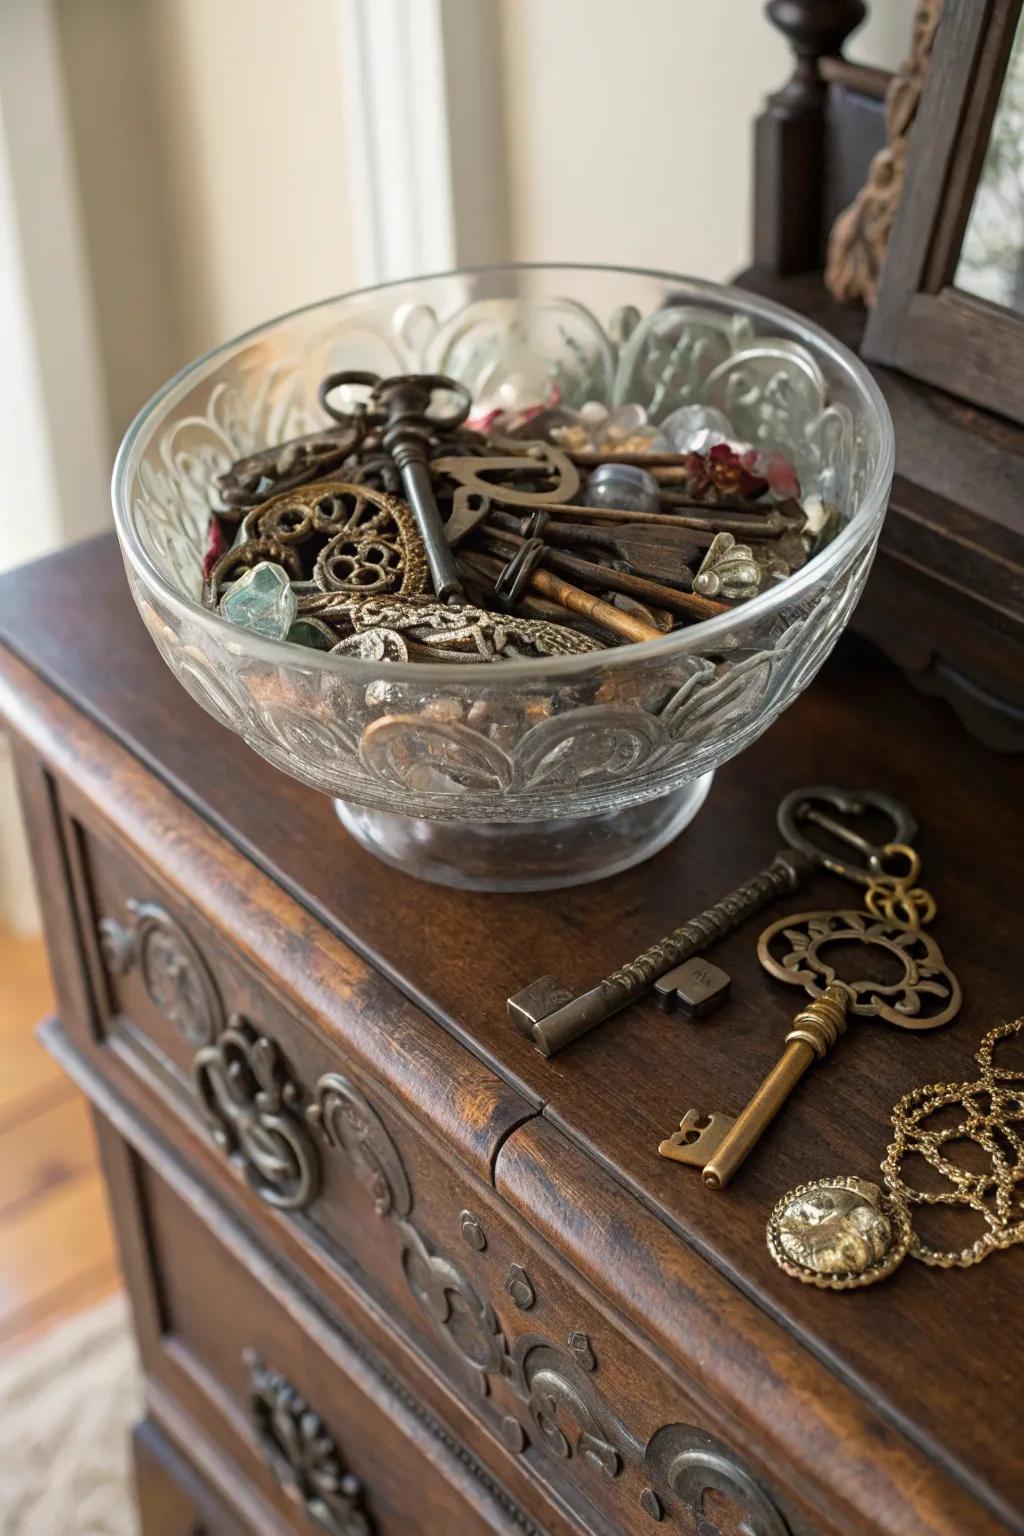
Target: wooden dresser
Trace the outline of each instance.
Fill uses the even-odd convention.
[[[848,638],[810,691],[758,743],[720,773],[705,811],[669,851],[613,882],[554,895],[483,897],[419,885],[374,861],[343,834],[329,801],[277,772],[199,710],[167,671],[133,611],[113,538],[103,538],[0,580],[0,711],[12,734],[60,1004],[44,1038],[92,1100],[146,1376],[147,1416],[135,1439],[144,1536],[474,1536],[477,1532],[715,1536],[983,1536],[1024,1529],[1024,1253],[1002,1253],[973,1271],[938,1272],[910,1263],[867,1293],[825,1294],[784,1277],[764,1248],[765,1217],[784,1190],[829,1173],[877,1176],[892,1102],[916,1083],[969,1076],[981,1034],[1024,1009],[1019,878],[1024,765],[972,742],[945,704],[918,696],[865,642]],[[734,979],[732,1000],[704,1024],[637,1005],[554,1059],[545,1060],[506,1023],[505,996],[545,970],[584,985],[764,865],[776,848],[775,803],[797,784],[873,785],[907,799],[919,817],[925,873],[941,904],[935,932],[963,983],[967,1004],[955,1025],[925,1038],[859,1023],[799,1089],[730,1190],[717,1196],[655,1150],[692,1099],[736,1111],[774,1059],[795,1007],[793,991],[763,977],[755,960],[756,919],[714,951]],[[788,910],[850,902],[849,889],[824,877]]]

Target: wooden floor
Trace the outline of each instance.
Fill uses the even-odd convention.
[[[34,1039],[35,1024],[54,1007],[43,942],[0,931],[0,1354],[6,1354],[58,1321],[110,1293],[119,1282],[112,1234],[85,1101]]]

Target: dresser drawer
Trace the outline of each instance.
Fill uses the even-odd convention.
[[[454,1158],[447,1140],[411,1113],[395,1091],[370,1076],[341,1031],[307,1015],[245,956],[134,857],[80,820],[68,820],[74,834],[79,908],[92,982],[93,1034],[83,1045],[98,1066],[233,1202],[264,1228],[268,1247],[285,1243],[316,1285],[331,1291],[340,1283],[355,1286],[463,1395],[484,1396],[496,1348],[497,1319],[466,1273],[466,1263],[487,1247],[480,1202],[494,1199],[490,1184]],[[529,1113],[483,1067],[419,1016],[414,1030],[398,1010],[379,1027],[393,1030],[392,1070],[406,1057],[451,1101],[451,1114],[478,1115],[477,1135],[496,1144],[512,1118]],[[336,1015],[346,1026],[359,1003],[350,993],[337,999]],[[432,1031],[438,1037],[432,1053],[424,1042]]]
[[[539,1530],[457,1442],[361,1344],[288,1285],[271,1259],[234,1223],[225,1219],[215,1231],[186,1174],[177,1190],[100,1119],[98,1132],[125,1264],[132,1286],[150,1412],[176,1436],[196,1448],[223,1483],[222,1495],[234,1501],[242,1528],[269,1533],[319,1531],[332,1536],[444,1536]]]

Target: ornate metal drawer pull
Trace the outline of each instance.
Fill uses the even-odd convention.
[[[319,1417],[284,1376],[264,1364],[256,1352],[250,1350],[243,1356],[249,1373],[249,1413],[267,1459],[280,1485],[320,1530],[331,1536],[373,1536],[374,1527],[365,1511],[361,1481],[346,1469],[338,1447]]]
[[[248,1183],[269,1205],[286,1210],[301,1210],[315,1198],[319,1188],[319,1162],[316,1149],[298,1106],[301,1096],[299,1087],[288,1075],[275,1042],[260,1033],[240,1014],[233,1014],[217,1040],[197,1052],[193,1062],[193,1081],[214,1140],[229,1157],[240,1163]]]

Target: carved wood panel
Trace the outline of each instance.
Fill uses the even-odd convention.
[[[582,1467],[598,1501],[602,1485],[637,1484],[639,1507],[651,1520],[703,1536],[786,1536],[787,1525],[767,1494],[723,1443],[697,1425],[668,1422],[648,1438],[636,1433],[596,1382],[599,1352],[586,1332],[574,1328],[564,1343],[535,1331],[509,1339],[496,1308],[501,1299],[525,1315],[539,1302],[527,1252],[495,1276],[495,1300],[482,1292],[455,1257],[432,1241],[414,1218],[415,1192],[401,1155],[378,1110],[352,1080],[337,1072],[322,1072],[309,1099],[288,1068],[277,1042],[239,1012],[227,1015],[209,967],[181,925],[156,903],[130,901],[131,925],[105,919],[100,925],[105,962],[115,974],[138,965],[149,998],[183,1036],[210,1035],[194,1055],[193,1085],[215,1141],[266,1203],[288,1211],[310,1211],[321,1189],[324,1156],[339,1154],[364,1185],[377,1215],[399,1234],[401,1274],[407,1293],[456,1373],[511,1452],[535,1451],[555,1464],[571,1461]],[[487,1252],[487,1228],[468,1208],[459,1215],[459,1230],[468,1250]],[[516,1407],[498,1406],[493,1388],[499,1382]]]
[[[401,1237],[402,1268],[410,1291],[457,1362],[467,1383],[485,1398],[495,1378],[507,1382],[520,1405],[518,1413],[501,1417],[500,1430],[508,1449],[518,1453],[532,1446],[559,1462],[576,1458],[598,1479],[614,1484],[628,1468],[641,1476],[640,1508],[655,1522],[668,1521],[674,1529],[703,1536],[788,1536],[788,1526],[767,1493],[718,1438],[692,1424],[665,1424],[646,1440],[631,1431],[596,1383],[597,1355],[589,1335],[579,1330],[570,1334],[567,1348],[538,1333],[523,1334],[510,1344],[492,1303],[480,1294],[456,1260],[433,1245],[413,1222],[414,1194],[402,1157],[376,1109],[352,1081],[333,1071],[320,1077],[306,1117],[333,1150],[343,1155],[365,1183],[379,1217],[394,1224]],[[505,1279],[505,1291],[518,1310],[529,1311],[537,1296],[526,1267],[514,1264]],[[486,1231],[472,1212],[462,1211],[459,1227],[469,1248],[487,1251]]]

